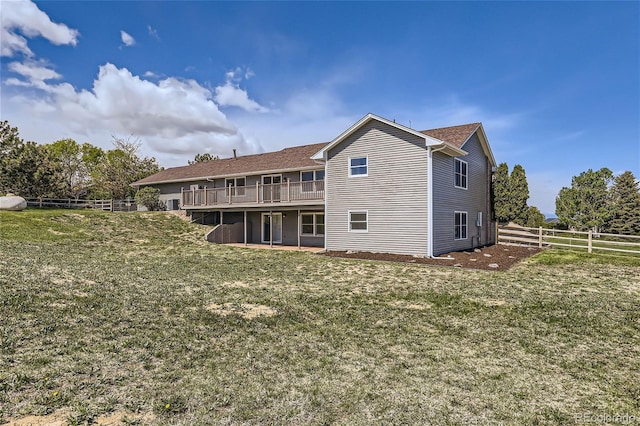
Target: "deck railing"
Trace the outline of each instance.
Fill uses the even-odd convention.
[[[273,184],[257,184],[249,186],[239,187],[230,186],[226,188],[209,188],[182,190],[181,194],[182,206],[187,208],[191,207],[218,206],[228,204],[249,204],[272,203],[292,203],[304,201],[324,200],[324,180],[316,180],[318,181],[289,182]]]

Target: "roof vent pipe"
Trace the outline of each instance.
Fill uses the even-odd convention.
[[[235,147],[233,150],[233,155],[234,159],[237,159],[237,153]]]

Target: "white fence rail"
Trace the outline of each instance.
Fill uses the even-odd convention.
[[[65,208],[78,209],[89,208],[112,212],[129,211],[137,211],[137,205],[133,199],[119,200],[110,199],[100,200],[72,199],[38,198],[26,198],[28,208],[29,207],[46,208]]]
[[[591,231],[585,232],[541,228],[531,228],[515,226],[500,226],[498,229],[498,243],[505,244],[527,245],[541,247],[562,247],[574,249],[585,250],[589,253],[598,252],[613,252],[628,253],[640,255],[640,236],[636,236],[604,233],[595,233]]]

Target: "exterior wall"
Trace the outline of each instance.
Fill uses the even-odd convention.
[[[424,140],[388,125],[372,120],[360,128],[329,152],[327,164],[326,199],[326,214],[327,250],[351,250],[423,255],[427,255],[427,153]],[[349,232],[348,211],[368,211],[368,229],[366,233]],[[367,156],[368,177],[349,177],[349,157]]]
[[[188,182],[172,183],[160,184],[148,185],[160,190],[160,200],[167,204],[169,200],[179,200],[179,204],[181,201],[181,189],[190,189],[190,185],[194,184],[211,187],[213,182],[201,181],[195,181],[193,182]]]
[[[274,210],[273,213],[283,213],[282,245],[288,245],[297,246],[298,242],[297,231],[298,233],[297,210],[277,211]],[[247,223],[249,238],[249,243],[258,244],[262,244],[262,213],[268,213],[268,211],[251,211],[247,213]],[[301,245],[306,246],[323,247],[324,243],[324,236],[301,236]],[[224,223],[243,222],[243,212],[225,213],[224,214]]]
[[[491,174],[490,163],[484,153],[475,133],[462,148],[469,154],[458,158],[468,163],[468,189],[462,189],[454,187],[454,158],[438,152],[433,153],[433,211],[434,255],[473,248],[491,243],[493,239],[491,226],[490,195],[487,189]],[[462,240],[454,240],[454,213],[457,211],[467,212],[467,238]],[[483,226],[479,228],[476,224],[478,211],[483,213]]]

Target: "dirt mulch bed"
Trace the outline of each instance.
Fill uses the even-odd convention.
[[[438,256],[452,259],[436,259],[406,255],[363,252],[356,252],[334,251],[325,252],[324,255],[334,257],[351,258],[425,264],[471,269],[496,270],[506,270],[522,260],[541,251],[541,249],[533,247],[511,246],[497,244],[476,249],[471,251],[453,252]]]

